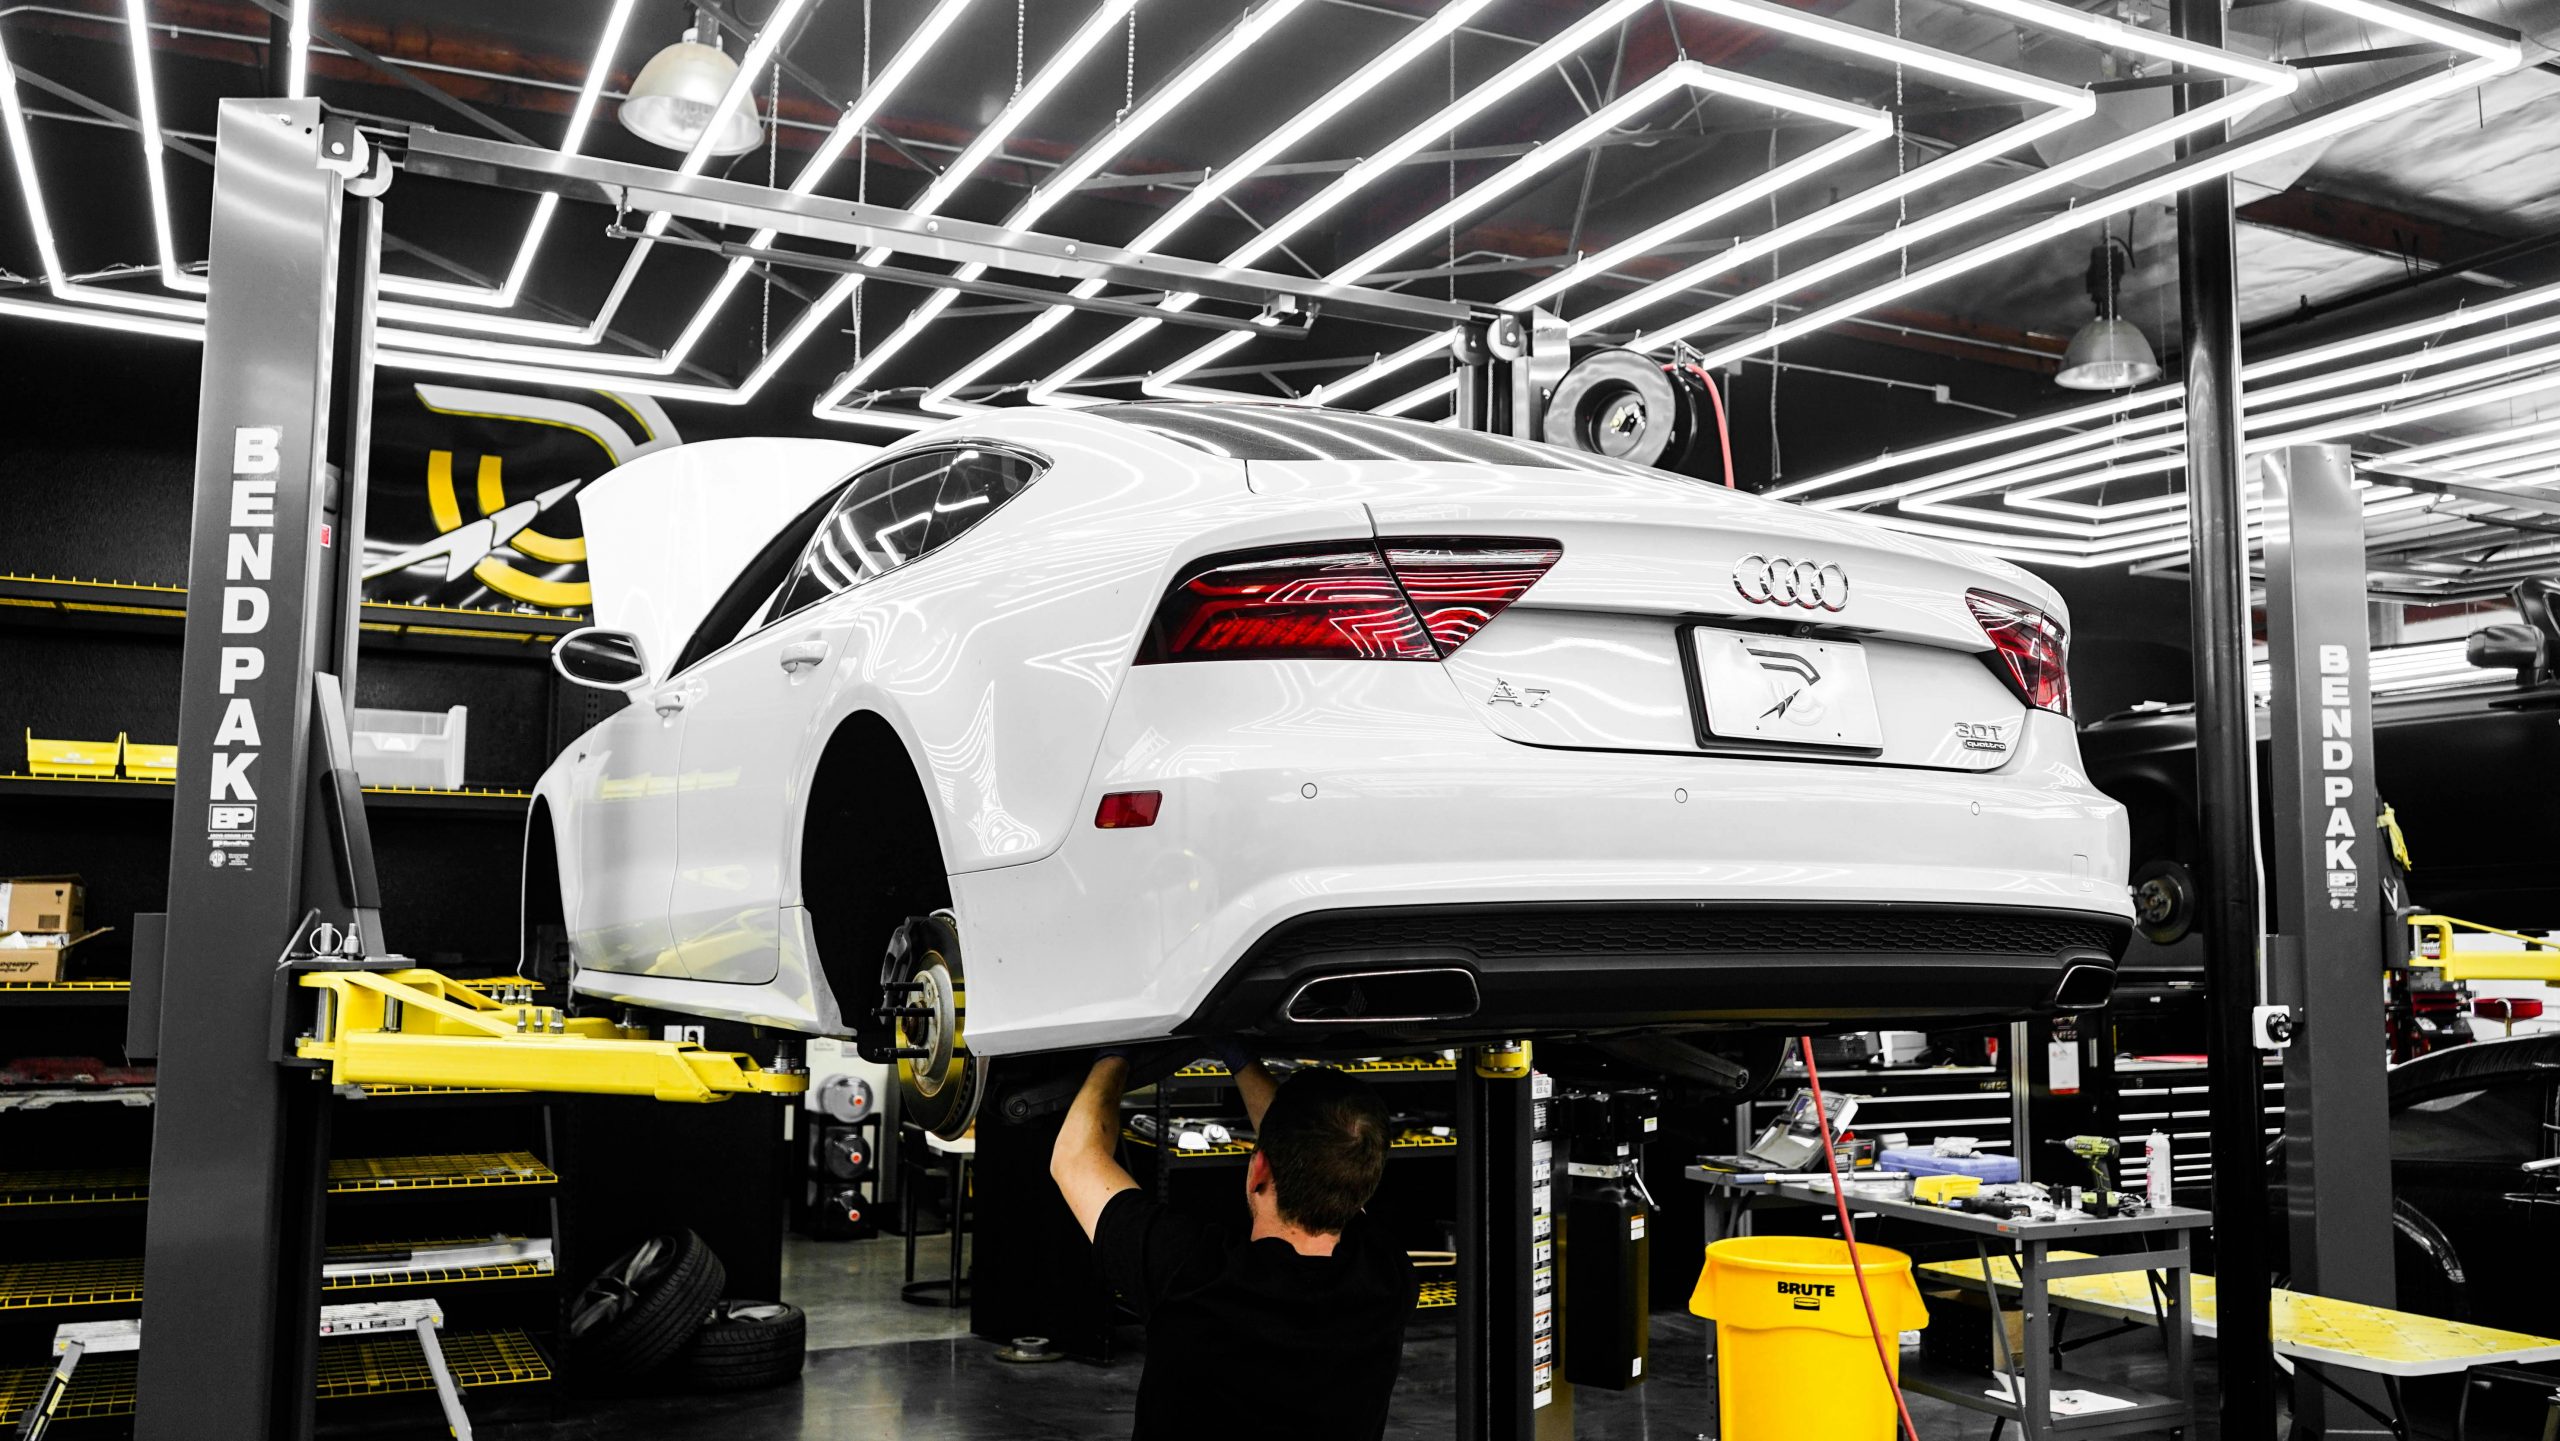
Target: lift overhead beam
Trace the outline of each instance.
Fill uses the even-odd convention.
[[[1135,251],[1052,235],[612,161],[418,128],[409,135],[401,164],[415,174],[540,194],[711,224],[773,231],[802,238],[1068,280],[1099,280],[1151,291],[1180,292],[1260,308],[1313,306],[1327,315],[1428,332],[1485,318],[1486,312],[1466,304],[1330,281]]]

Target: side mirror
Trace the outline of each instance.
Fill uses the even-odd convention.
[[[589,627],[566,634],[555,643],[551,658],[555,669],[565,678],[577,684],[599,689],[630,691],[647,682],[648,668],[639,637],[628,632]]]
[[[2518,671],[2520,682],[2528,684],[2545,668],[2547,647],[2545,637],[2536,627],[2526,624],[2494,624],[2473,632],[2467,639],[2465,653],[2467,661],[2473,666]]]

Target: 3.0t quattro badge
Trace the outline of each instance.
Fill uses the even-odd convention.
[[[1738,560],[1732,573],[1736,592],[1752,602],[1840,611],[1849,597],[1849,581],[1843,566],[1753,554]]]

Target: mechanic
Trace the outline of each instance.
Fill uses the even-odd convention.
[[[1091,1070],[1055,1144],[1051,1171],[1116,1289],[1138,1307],[1147,1328],[1146,1358],[1136,1407],[1135,1441],[1217,1434],[1226,1438],[1376,1438],[1382,1435],[1416,1288],[1408,1256],[1361,1211],[1381,1181],[1387,1149],[1387,1113],[1369,1087],[1334,1070],[1309,1067],[1282,1084],[1240,1048],[1221,1046],[1258,1137],[1244,1176],[1251,1232],[1239,1242],[1209,1222],[1174,1213],[1141,1190],[1115,1158],[1128,1059],[1106,1052]]]

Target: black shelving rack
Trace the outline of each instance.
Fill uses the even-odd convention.
[[[164,906],[174,784],[167,779],[29,774],[18,735],[175,738],[174,689],[188,595],[170,583],[0,573],[0,637],[14,653],[4,678],[25,699],[0,727],[0,875],[78,873],[90,881],[90,923],[116,929],[72,951],[73,980],[48,983],[0,982],[0,1069],[21,1057],[88,1057],[119,1064],[131,989],[125,958],[133,914]],[[553,1098],[519,1092],[377,1086],[341,1088],[333,1105],[329,1245],[349,1256],[509,1235],[549,1240],[552,1264],[432,1265],[324,1280],[323,1303],[433,1296],[449,1313],[442,1346],[462,1386],[519,1388],[551,1379],[565,1252],[559,1109]],[[471,703],[475,711],[532,718],[514,728],[475,725],[473,767],[507,776],[453,791],[367,786],[364,797],[388,881],[445,896],[515,890],[532,774],[590,719],[589,692],[573,692],[550,671],[550,646],[585,616],[367,602],[362,609],[359,689],[365,704]],[[0,1086],[0,1429],[36,1393],[57,1324],[138,1316],[151,1144],[152,1086]],[[394,915],[392,942],[419,956],[463,957],[464,973],[512,964],[513,919],[409,904]],[[394,1340],[332,1346],[322,1356],[322,1397],[394,1395],[432,1385],[411,1344]],[[134,1406],[131,1357],[103,1357],[82,1368],[58,1420],[127,1416]]]

